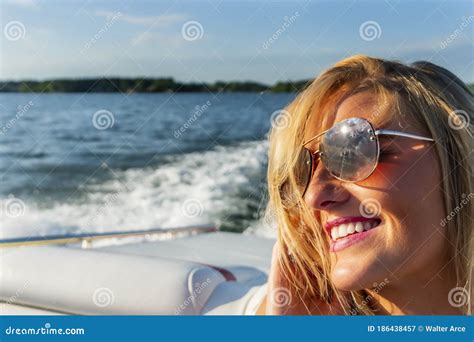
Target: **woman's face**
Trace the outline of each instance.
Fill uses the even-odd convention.
[[[440,222],[446,216],[443,203],[441,175],[433,142],[429,142],[400,137],[379,136],[381,153],[377,169],[366,179],[356,183],[344,182],[332,177],[319,161],[304,198],[307,204],[321,220],[331,249],[332,280],[337,287],[343,290],[354,290],[371,288],[388,279],[391,284],[397,283],[414,286],[410,281],[420,282],[420,287],[429,282],[432,275],[445,266],[447,241],[444,236]],[[375,97],[369,93],[361,93],[347,98],[340,104],[336,113],[334,123],[352,117],[366,118],[377,128],[391,129],[426,136],[426,132],[421,131],[407,118],[391,114],[378,106]],[[319,133],[309,128],[305,134],[305,141]],[[382,128],[376,123],[381,121],[387,122]],[[309,146],[311,150],[317,147],[317,143]]]

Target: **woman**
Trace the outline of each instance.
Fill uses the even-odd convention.
[[[278,223],[278,238],[274,251],[266,298],[259,308],[259,313],[274,314],[345,314],[349,315],[398,314],[470,314],[471,269],[473,254],[473,145],[472,141],[473,95],[461,80],[445,69],[428,62],[418,62],[411,65],[364,56],[354,56],[341,61],[320,75],[283,111],[285,125],[275,125],[270,136],[268,179],[270,199],[269,211]]]

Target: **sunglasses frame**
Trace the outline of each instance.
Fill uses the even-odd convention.
[[[323,153],[319,149],[313,152],[304,146],[322,136],[333,128],[328,129],[323,132],[318,134],[302,144],[301,148],[305,149],[310,156],[309,163],[310,171],[307,182],[303,191],[302,196],[304,196],[307,190],[313,176],[313,170],[314,160],[317,156],[321,161],[328,172],[335,178],[342,181],[346,182],[350,182],[354,183],[362,181],[370,177],[377,167],[379,162],[380,152],[380,145],[379,141],[378,136],[382,135],[391,136],[396,136],[408,138],[418,140],[434,142],[434,139],[410,133],[399,131],[387,129],[375,129],[370,121],[364,118],[355,117],[359,119],[366,121],[369,125],[368,133],[371,134],[369,140],[375,141],[377,149],[377,156],[376,161],[373,168],[367,176],[363,178],[356,181],[352,181],[343,179],[338,177],[328,170],[322,161],[320,157]],[[340,123],[353,118],[349,118],[337,123]]]

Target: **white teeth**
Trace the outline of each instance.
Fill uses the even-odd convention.
[[[357,223],[355,226],[353,223],[349,223],[347,226],[347,230],[348,234],[351,234],[355,232],[356,230]]]
[[[356,225],[355,229],[357,233],[358,232],[359,233],[364,231],[364,228],[361,222],[358,222]]]
[[[354,232],[360,233],[369,230],[378,225],[378,220],[372,220],[370,221],[360,222],[354,223],[342,224],[338,226],[331,229],[331,237],[333,241],[351,234],[356,233]]]
[[[347,225],[345,224],[341,224],[343,225],[340,225],[338,229],[338,233],[339,237],[343,237],[347,235],[348,234],[347,231]]]

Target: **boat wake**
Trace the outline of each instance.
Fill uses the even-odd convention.
[[[1,238],[7,238],[72,233],[107,232],[119,230],[144,229],[160,227],[169,228],[212,223],[224,230],[241,232],[250,227],[248,232],[266,236],[270,234],[268,228],[261,216],[266,204],[266,189],[265,178],[268,141],[264,140],[245,142],[230,146],[222,146],[206,151],[167,156],[166,161],[157,166],[124,170],[109,170],[113,175],[112,179],[101,181],[91,179],[79,189],[85,196],[45,204],[33,199],[4,198],[1,202],[2,207],[6,207],[15,201],[16,211],[13,215],[3,212]]]

